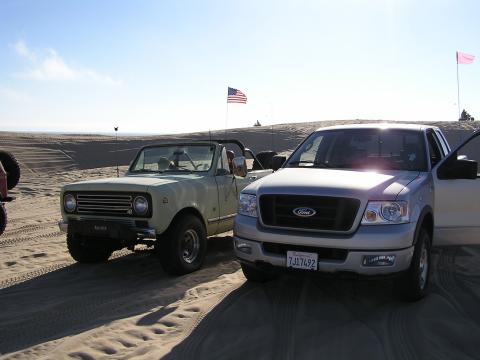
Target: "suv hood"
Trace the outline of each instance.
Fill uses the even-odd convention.
[[[352,197],[364,200],[394,200],[401,191],[413,180],[421,174],[417,171],[382,171],[381,173],[366,171],[308,168],[285,168],[256,182],[247,187],[244,191],[259,195],[266,194],[287,194],[310,195],[329,196]]]
[[[192,174],[171,174],[167,175],[153,174],[143,174],[141,175],[129,175],[117,178],[109,178],[93,180],[83,181],[70,184],[64,186],[64,191],[118,191],[141,192],[147,192],[148,188],[154,186],[160,186],[166,184],[173,184],[189,180],[198,179],[202,177],[202,175]]]

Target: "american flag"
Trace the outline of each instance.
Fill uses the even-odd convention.
[[[228,87],[227,103],[241,103],[246,104],[247,100],[247,99],[246,95],[239,90],[232,88]]]

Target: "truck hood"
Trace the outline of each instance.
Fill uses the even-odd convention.
[[[141,192],[147,192],[149,188],[169,184],[174,185],[172,184],[190,180],[196,180],[202,178],[204,175],[190,174],[171,174],[167,175],[153,174],[144,174],[140,175],[129,175],[117,178],[109,178],[93,180],[83,181],[65,185],[63,189],[65,191],[118,191]]]
[[[365,171],[307,168],[284,168],[271,175],[264,178],[248,186],[243,192],[257,193],[257,195],[268,194],[289,194],[308,195],[352,197],[364,200],[393,200],[409,183],[421,174],[416,171],[384,171],[380,172]]]

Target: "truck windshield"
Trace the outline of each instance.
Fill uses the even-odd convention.
[[[215,146],[211,145],[167,145],[161,146],[148,147],[142,150],[130,168],[130,172],[157,172],[161,173],[166,172],[200,172],[207,171],[211,168],[213,158],[215,151]]]
[[[423,133],[418,131],[402,129],[342,129],[340,130],[328,130],[315,132],[296,150],[287,163],[285,167],[305,167],[330,168],[399,170],[422,171],[427,171],[427,161]]]

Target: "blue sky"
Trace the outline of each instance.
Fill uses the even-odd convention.
[[[472,65],[460,65],[460,103],[474,116],[480,119],[480,27],[478,23],[480,4],[477,0],[432,0],[240,1],[107,1],[1,0],[0,5],[0,130],[108,132],[118,125],[121,132],[172,133],[225,128],[227,112],[226,99],[227,86],[236,87],[248,95],[248,105],[229,104],[227,127],[251,126],[257,119],[263,124],[341,119],[454,120],[458,118],[455,51],[459,50],[478,57]]]

